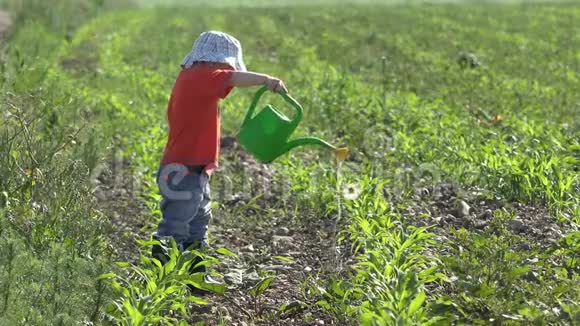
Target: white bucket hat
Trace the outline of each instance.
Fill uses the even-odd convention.
[[[219,31],[210,31],[206,32],[203,32],[194,43],[191,51],[184,59],[181,66],[188,69],[195,61],[208,62],[216,62],[228,64],[237,71],[247,71],[243,61],[241,44],[237,39],[230,35]]]

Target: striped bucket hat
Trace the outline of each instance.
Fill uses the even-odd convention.
[[[217,31],[208,31],[202,33],[195,42],[191,51],[184,59],[181,66],[188,69],[193,63],[198,61],[205,62],[215,62],[228,64],[237,71],[247,71],[242,56],[242,50],[240,42],[235,38],[229,34]]]

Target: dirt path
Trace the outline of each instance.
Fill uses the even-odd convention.
[[[208,325],[216,325],[223,321],[230,325],[333,325],[332,320],[318,309],[313,300],[305,295],[313,281],[324,279],[327,271],[337,269],[331,253],[335,250],[331,223],[314,216],[295,216],[272,209],[281,198],[282,193],[273,193],[271,198],[259,198],[252,203],[252,198],[240,199],[244,194],[234,194],[234,201],[222,200],[222,209],[214,211],[214,218],[210,227],[210,239],[214,248],[225,247],[236,253],[239,257],[221,257],[221,263],[214,268],[224,276],[224,281],[229,289],[225,296],[211,295],[209,300],[214,303],[210,312],[199,317]],[[271,165],[261,164],[257,162],[243,151],[232,137],[223,137],[222,142],[223,171],[217,171],[223,175],[235,175],[235,171],[243,170],[246,177],[253,180],[261,180],[269,184],[275,182],[276,173]],[[257,298],[250,294],[250,289],[266,276],[274,276],[273,282],[263,295]],[[281,310],[284,305],[294,309]]]
[[[326,229],[323,224],[294,222],[287,219],[270,219],[272,220],[235,224],[230,221],[214,226],[212,234],[214,247],[226,247],[240,256],[221,258],[221,262],[215,269],[223,275],[229,290],[225,296],[211,295],[209,300],[214,302],[211,312],[199,317],[209,325],[217,325],[221,320],[233,325],[244,325],[244,320],[257,325],[328,325],[332,323],[304,294],[308,287],[308,280],[315,280],[320,278],[331,263],[329,255],[328,244],[332,241],[318,231]],[[250,288],[259,282],[265,275],[273,275],[274,279],[269,288],[263,295],[257,298],[249,293]],[[292,311],[280,311],[282,305],[297,307]]]
[[[0,41],[6,36],[10,29],[12,25],[12,20],[10,16],[7,12],[1,11],[0,12]]]

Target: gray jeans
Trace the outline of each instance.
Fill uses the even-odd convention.
[[[180,247],[184,248],[194,243],[198,242],[203,246],[207,246],[207,231],[209,222],[211,218],[210,203],[210,195],[209,176],[204,172],[199,171],[191,172],[187,166],[178,164],[172,164],[168,165],[162,165],[159,169],[157,175],[157,183],[162,196],[161,207],[163,218],[159,225],[155,238],[173,237]]]

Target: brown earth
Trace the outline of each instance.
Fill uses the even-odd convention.
[[[421,226],[434,225],[433,232],[444,237],[450,229],[466,228],[477,232],[487,230],[491,225],[494,212],[503,211],[508,220],[507,225],[510,232],[527,240],[529,244],[534,244],[542,248],[547,248],[561,239],[566,234],[567,222],[558,222],[546,208],[539,205],[532,205],[513,202],[507,202],[489,199],[485,197],[479,189],[464,190],[458,184],[443,182],[431,186],[416,189],[414,200],[414,205],[410,205],[404,213],[411,218],[414,224]]]

